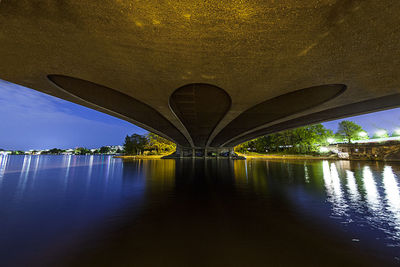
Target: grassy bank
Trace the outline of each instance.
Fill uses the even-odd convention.
[[[262,154],[254,152],[250,152],[244,154],[240,153],[236,153],[240,156],[246,157],[248,159],[303,159],[301,160],[308,159],[334,159],[337,157],[321,156],[308,155],[298,154]]]
[[[250,152],[245,154],[236,152],[238,155],[244,157],[248,159],[302,159],[300,160],[309,159],[335,159],[338,157],[318,156],[311,155],[293,154],[263,154],[254,152]],[[132,155],[116,156],[113,158],[119,158],[127,160],[132,159],[159,159],[165,156],[170,155],[168,154],[161,154],[159,155]]]
[[[130,155],[116,156],[113,158],[130,159],[159,159],[165,156],[170,155],[168,154],[161,154],[159,155]]]

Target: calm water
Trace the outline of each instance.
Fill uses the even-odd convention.
[[[106,156],[0,156],[0,266],[52,266],[61,264],[67,266],[206,266],[327,265],[347,264],[364,265],[400,264],[400,164],[340,161],[288,161],[254,160],[243,161],[215,160],[139,160],[128,162]]]

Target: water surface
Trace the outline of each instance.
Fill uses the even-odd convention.
[[[2,266],[33,266],[54,265],[77,266],[206,266],[325,265],[351,264],[362,265],[398,264],[400,255],[400,193],[399,186],[400,164],[353,161],[283,161],[263,160],[231,161],[227,159],[218,160],[138,160],[127,162],[107,156],[0,156],[0,253]]]

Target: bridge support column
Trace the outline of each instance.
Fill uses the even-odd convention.
[[[233,159],[232,158],[234,154],[233,148],[229,148],[229,159]]]
[[[180,151],[179,152],[179,157],[182,159],[184,155],[184,151],[182,147],[179,147]]]

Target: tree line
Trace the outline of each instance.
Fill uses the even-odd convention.
[[[145,135],[134,134],[125,136],[124,149],[124,153],[127,155],[140,155],[144,154],[149,155],[164,154],[175,151],[176,147],[175,143],[172,142],[156,134],[152,133],[149,133]]]
[[[235,147],[235,151],[243,153],[248,151],[262,153],[280,153],[303,154],[310,154],[319,153],[319,148],[330,144],[331,143],[350,143],[356,140],[369,139],[367,132],[363,130],[361,126],[351,121],[345,120],[339,123],[337,132],[333,134],[333,131],[326,128],[321,124],[310,125],[263,136],[241,144]]]
[[[319,153],[319,148],[333,143],[350,143],[356,140],[361,140],[370,139],[367,133],[360,125],[348,120],[343,120],[338,125],[338,129],[336,133],[326,128],[321,124],[316,124],[297,128],[263,136],[241,144],[235,147],[235,151],[244,153],[248,151],[262,153],[282,153],[305,154],[312,154]],[[164,138],[153,133],[149,133],[145,135],[134,134],[126,136],[124,146],[124,153],[127,155],[138,155],[145,154],[149,155],[156,154],[163,154],[173,152],[176,147],[174,143]],[[381,131],[381,134],[376,134],[371,138],[381,138],[388,137],[387,131]],[[400,136],[400,132],[394,131],[391,136]]]
[[[319,145],[324,145],[328,144],[327,139],[333,137],[333,132],[327,129],[321,124],[314,125],[296,128],[297,129],[288,130],[263,136],[241,144],[235,147],[235,151],[243,153],[248,151],[262,153],[271,152],[301,154],[316,152]]]

